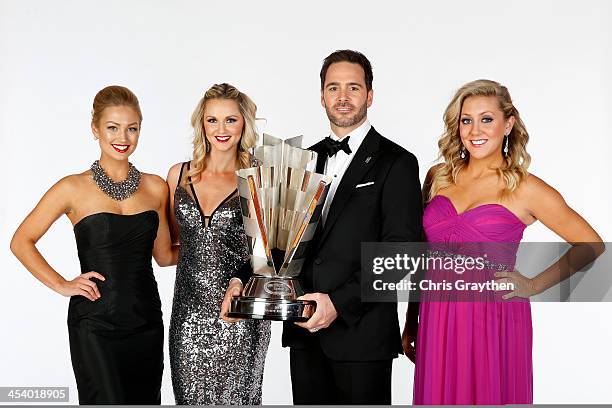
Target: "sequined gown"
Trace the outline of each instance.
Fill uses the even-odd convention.
[[[174,197],[174,212],[179,228],[180,247],[169,336],[170,360],[175,402],[180,405],[260,405],[264,364],[270,337],[270,321],[247,320],[232,324],[226,323],[219,318],[221,304],[229,281],[248,259],[248,250],[243,228],[239,194],[234,190],[207,218],[203,213],[193,186],[185,181],[189,163],[183,163]]]

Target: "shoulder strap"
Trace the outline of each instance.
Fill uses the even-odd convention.
[[[198,197],[191,179],[191,176],[188,176],[189,184],[190,190],[191,188],[192,195],[201,216],[202,225],[207,225],[206,222],[206,218],[204,214],[203,210],[200,204]],[[188,172],[190,169],[190,161],[186,162]]]
[[[179,176],[178,178],[177,185],[181,185],[183,173],[185,166],[186,163],[182,163]]]

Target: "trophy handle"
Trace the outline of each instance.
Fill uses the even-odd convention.
[[[283,264],[279,273],[280,276],[284,276],[284,274],[293,258],[298,247],[300,243],[302,237],[307,227],[319,201],[325,190],[327,186],[325,182],[321,181],[310,203],[307,211],[301,224],[299,229],[294,238],[286,254]]]

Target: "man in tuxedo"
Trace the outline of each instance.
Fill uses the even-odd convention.
[[[306,323],[284,322],[283,347],[290,347],[290,359],[293,399],[294,404],[391,404],[391,376],[392,362],[402,351],[396,302],[361,302],[361,242],[412,242],[420,240],[422,224],[422,203],[417,160],[410,152],[380,135],[367,121],[367,110],[373,102],[372,70],[369,60],[361,53],[350,50],[339,50],[325,58],[321,71],[321,102],[330,121],[331,134],[309,149],[318,152],[317,171],[333,178],[317,229],[300,275],[300,280],[307,294],[300,298],[316,301],[316,311]],[[230,323],[239,320],[226,316],[231,297],[241,295],[242,279],[232,278],[221,309],[221,317]]]
[[[367,120],[367,111],[373,100],[371,63],[363,54],[350,50],[341,50],[333,53],[324,60],[321,72],[321,102],[330,121],[331,134],[310,148],[318,153],[317,171],[333,177],[319,225],[300,276],[306,293],[301,299],[315,300],[318,308],[306,323],[284,323],[283,346],[290,347],[291,378],[294,404],[391,404],[391,378],[392,362],[402,351],[396,303],[366,303],[361,301],[361,282],[360,247],[362,242],[420,241],[422,225],[422,203],[417,160],[410,152],[380,135]]]

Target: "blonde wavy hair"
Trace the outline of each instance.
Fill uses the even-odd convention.
[[[468,98],[474,96],[495,96],[499,103],[499,107],[506,119],[514,116],[515,122],[508,137],[508,153],[506,157],[500,150],[503,160],[502,165],[496,169],[500,177],[504,180],[505,188],[502,192],[503,195],[513,192],[528,175],[527,170],[531,160],[526,148],[529,139],[529,135],[516,107],[514,106],[507,88],[494,81],[482,79],[464,84],[456,93],[444,112],[445,131],[438,141],[439,151],[438,159],[443,158],[444,162],[433,170],[430,183],[429,193],[426,198],[429,202],[440,190],[456,183],[458,173],[469,163],[469,153],[465,150],[465,158],[460,158],[460,153],[463,146],[459,132],[459,123],[463,102]]]
[[[239,107],[240,112],[244,119],[244,125],[237,153],[237,158],[242,169],[251,165],[251,156],[249,149],[255,146],[257,141],[258,136],[255,125],[257,108],[254,102],[246,95],[230,84],[224,83],[220,84],[216,84],[206,91],[204,95],[199,102],[191,118],[191,124],[194,130],[193,151],[193,164],[187,174],[193,179],[198,179],[206,167],[207,153],[207,143],[204,127],[204,112],[207,102],[214,99],[227,99],[236,101]]]

